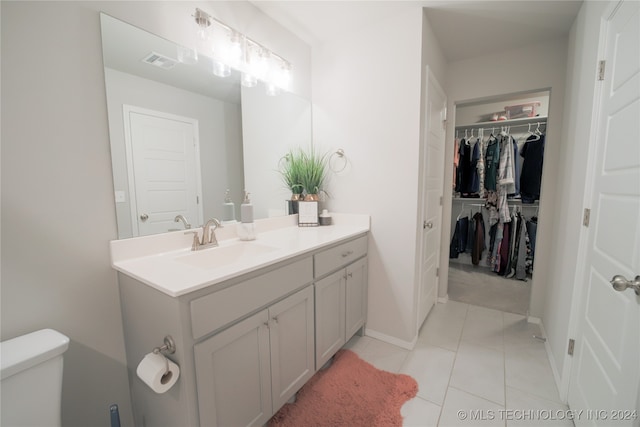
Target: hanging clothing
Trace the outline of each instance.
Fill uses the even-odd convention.
[[[537,234],[537,217],[532,217],[530,220],[526,221],[526,226],[527,232],[529,239],[529,247],[530,251],[527,258],[526,263],[526,270],[530,275],[533,271],[533,266],[535,254],[535,245]]]
[[[451,241],[450,247],[450,251],[449,258],[458,258],[458,254],[465,252],[467,243],[469,219],[467,216],[457,219],[453,237]]]
[[[505,277],[510,278],[515,277],[516,271],[516,265],[518,261],[519,249],[519,242],[520,233],[522,225],[521,218],[517,212],[516,214],[512,215],[511,228],[512,230],[510,244],[510,260],[508,268],[508,271],[505,272]]]
[[[483,216],[481,212],[477,212],[473,217],[474,227],[474,236],[472,249],[471,253],[472,257],[472,264],[476,266],[479,265],[479,262],[482,258],[482,253],[485,248],[485,230]]]
[[[501,137],[500,143],[501,149],[497,185],[505,187],[507,194],[515,193],[515,172],[513,158],[513,147],[511,143],[511,139],[509,135]]]
[[[462,197],[478,197],[479,181],[477,170],[477,164],[479,153],[474,145],[467,139],[463,139],[460,141],[459,152],[459,160],[456,187],[455,191],[460,193]]]
[[[498,193],[494,191],[486,191],[486,202],[485,206],[488,211],[489,223],[490,227],[499,222],[498,203]]]
[[[454,141],[454,159],[453,180],[452,187],[456,192],[456,185],[458,173],[459,161],[459,147],[460,141],[457,137]]]
[[[510,260],[510,250],[511,228],[511,222],[506,222],[508,223],[504,223],[503,234],[499,251],[500,257],[498,269],[498,275],[504,276],[508,272],[508,268]]]
[[[520,163],[518,160],[518,151],[519,153],[518,146],[516,140],[512,137],[511,139],[513,147],[513,155],[512,159],[513,161],[513,165],[514,179],[515,189],[514,193],[508,195],[511,197],[515,197],[520,195],[520,178],[521,174],[520,169]]]
[[[545,139],[545,135],[530,135],[522,148],[520,155],[524,158],[520,180],[520,189],[523,203],[532,203],[536,200],[539,200],[542,176],[543,162]]]
[[[484,185],[485,175],[484,152],[484,142],[479,137],[476,143],[476,147],[478,147],[478,155],[477,166],[476,166],[479,179],[478,184],[478,193],[480,198],[485,198],[485,189]]]
[[[473,148],[471,160],[471,165],[472,169],[470,178],[471,180],[469,188],[470,188],[470,193],[475,194],[479,193],[480,187],[480,180],[478,167],[478,163],[480,159],[480,149],[481,143],[480,139],[476,139],[476,141],[472,142]]]
[[[484,160],[485,166],[484,188],[489,191],[497,191],[497,177],[500,154],[500,147],[498,139],[491,135],[488,140],[488,144],[485,150]]]
[[[492,252],[492,256],[493,262],[492,269],[494,272],[498,272],[500,268],[501,256],[500,251],[504,234],[504,222],[499,222],[496,229],[495,236],[495,242],[494,247]]]
[[[498,187],[498,208],[500,221],[506,223],[510,222],[511,218],[507,201],[508,195],[515,192],[515,185],[513,161],[513,150],[509,135],[500,135],[499,140],[501,149],[497,183]]]
[[[496,239],[498,224],[496,223],[490,226],[489,235],[490,242],[488,250],[488,254],[486,259],[486,263],[489,267],[493,267],[495,263],[495,253],[494,249],[496,245]]]
[[[517,261],[515,265],[515,275],[516,279],[521,280],[526,280],[526,260],[527,256],[526,237],[526,225],[525,220],[521,213],[519,213],[520,218],[519,221],[519,228],[517,240]]]

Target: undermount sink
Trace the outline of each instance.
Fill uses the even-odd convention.
[[[212,269],[238,263],[248,259],[278,250],[280,248],[249,242],[239,242],[228,246],[222,246],[193,252],[176,258],[176,261],[195,267],[206,269]]]

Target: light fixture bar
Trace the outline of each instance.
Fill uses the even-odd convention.
[[[223,62],[228,67],[239,69],[243,74],[243,79],[248,87],[254,86],[258,79],[264,81],[267,86],[276,86],[282,89],[287,89],[289,84],[291,65],[286,59],[270,50],[260,43],[252,39],[230,26],[197,7],[193,16],[198,27],[199,38],[204,39],[203,34],[208,34],[214,44],[215,34],[211,36],[212,27],[214,23],[226,31],[228,40],[224,41],[217,41],[218,45],[224,46],[222,50],[217,52],[214,47],[214,61]],[[220,72],[215,74],[220,76]]]

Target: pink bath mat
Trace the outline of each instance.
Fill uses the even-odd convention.
[[[379,427],[402,426],[401,406],[408,400],[416,396],[418,389],[416,381],[408,375],[392,373],[380,370],[360,358],[351,350],[340,350],[335,356],[331,366],[319,371],[302,387],[297,396],[296,403],[286,404],[274,415],[269,424],[270,427],[285,427],[320,426]]]

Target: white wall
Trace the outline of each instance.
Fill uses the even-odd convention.
[[[570,324],[571,309],[574,300],[579,300],[575,293],[582,283],[575,283],[575,277],[582,277],[577,270],[579,251],[585,241],[585,234],[582,225],[582,213],[584,205],[584,183],[587,178],[588,145],[595,93],[597,72],[600,17],[604,9],[609,6],[611,2],[593,2],[589,1],[584,3],[570,33],[569,40],[566,80],[566,98],[564,118],[561,136],[562,143],[558,153],[559,170],[556,182],[557,190],[554,212],[556,219],[556,234],[553,245],[550,249],[550,257],[547,292],[544,299],[543,316],[548,346],[552,354],[552,365],[559,377],[563,379],[561,386],[561,396],[566,395],[570,370],[570,358],[565,354],[571,330],[576,326]]]
[[[563,120],[567,39],[563,38],[486,56],[449,63],[447,74],[447,93],[449,97],[449,112],[455,112],[455,104],[477,99],[495,97],[499,95],[549,88],[551,90],[548,123],[545,144],[545,158],[541,194],[538,232],[536,246],[536,262],[532,285],[530,314],[535,317],[542,317],[547,283],[551,248],[554,244],[556,187],[560,165],[559,160],[559,151],[562,144],[561,132]],[[448,248],[451,235],[450,225],[447,220],[443,225],[442,254],[440,267],[441,275],[441,283],[446,283],[448,274]],[[455,120],[452,113],[446,129],[450,139],[446,149],[446,161],[445,178],[453,175],[453,140]],[[445,191],[443,218],[451,217],[451,192]],[[439,292],[440,297],[446,296],[446,287],[441,286]]]
[[[365,23],[348,34],[341,34],[338,39],[313,48],[313,146],[329,150],[344,149],[348,164],[346,170],[332,176],[329,188],[331,197],[327,203],[330,210],[369,214],[372,219],[369,249],[369,296],[367,333],[409,346],[415,335],[414,303],[418,181],[420,127],[422,10],[419,6],[390,9],[383,19]]]
[[[52,327],[71,337],[71,345],[65,356],[63,387],[63,426],[108,426],[108,408],[110,403],[119,403],[123,426],[133,426],[127,375],[119,296],[115,273],[110,267],[108,242],[117,237],[100,32],[99,10],[177,42],[193,34],[192,13],[196,5],[212,13],[291,60],[294,72],[294,87],[297,93],[310,97],[310,48],[246,2],[98,2],[86,1],[56,2],[2,1],[1,6],[2,148],[1,339],[5,340],[41,328]]]

